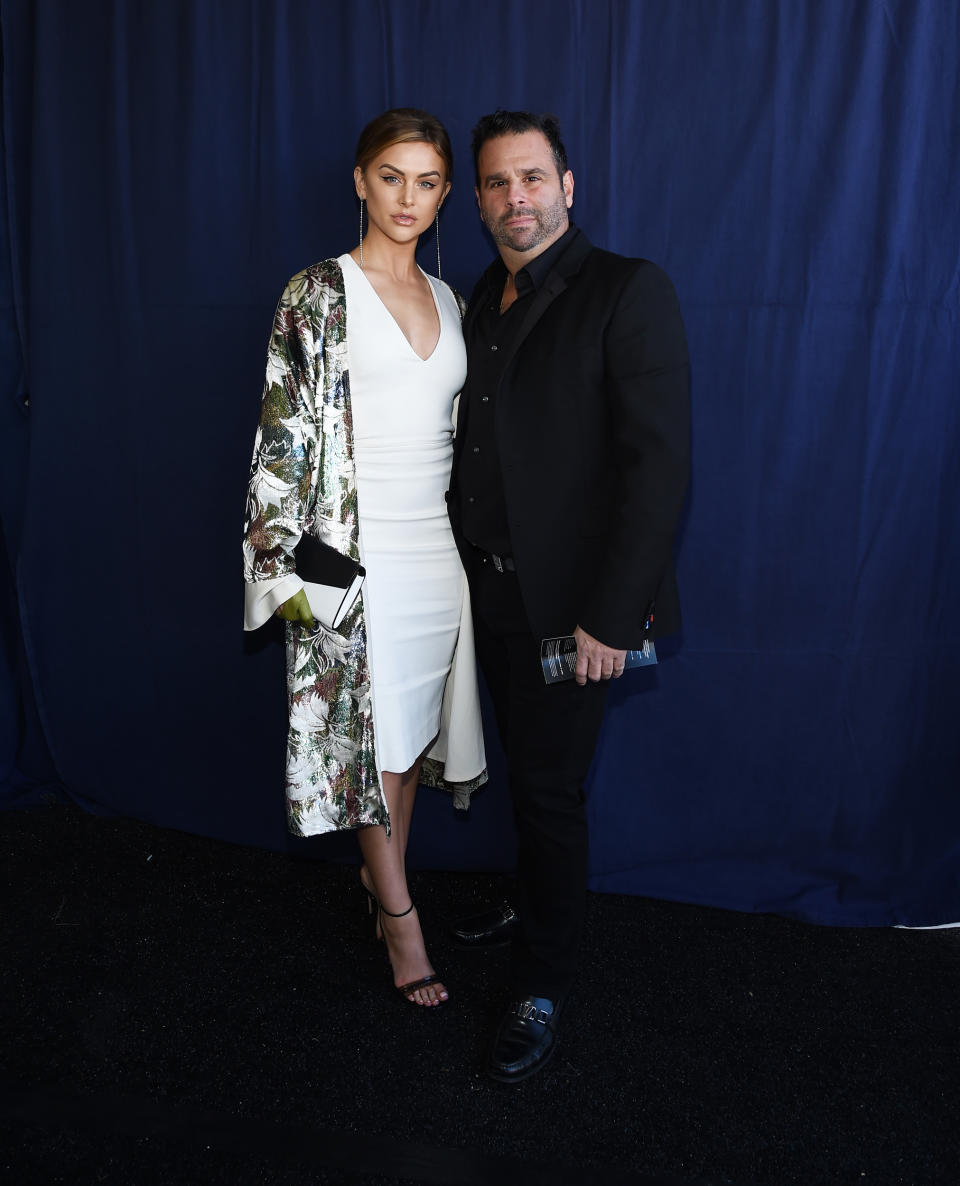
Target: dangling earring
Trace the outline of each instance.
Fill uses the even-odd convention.
[[[363,250],[363,227],[364,205],[364,199],[360,198],[360,229],[359,252],[359,261],[361,269],[364,267]]]
[[[442,278],[441,273],[439,235],[439,214],[440,204],[438,204],[435,219],[437,258],[437,273],[438,279]]]

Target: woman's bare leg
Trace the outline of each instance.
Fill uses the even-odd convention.
[[[364,862],[361,877],[372,887],[384,909],[380,922],[386,942],[396,985],[412,982],[434,973],[426,952],[416,909],[397,919],[389,915],[404,912],[411,903],[406,880],[405,855],[418,782],[420,761],[403,774],[383,771],[383,788],[393,828],[389,837],[383,827],[360,828],[358,835]],[[420,1005],[436,1005],[447,999],[447,991],[441,983],[435,983],[409,994],[408,999]]]
[[[384,780],[389,780],[391,794],[388,795],[386,781],[384,787],[387,798],[393,833],[396,838],[399,849],[401,866],[405,880],[405,859],[412,817],[423,758],[421,756],[408,771],[401,775],[390,772],[384,772]],[[375,892],[374,882],[367,865],[364,847],[361,843],[361,850],[364,855],[364,861],[360,871],[361,882],[369,892]],[[396,779],[400,779],[400,790],[398,800],[394,801],[395,786],[392,782]],[[380,923],[378,918],[377,927],[377,937],[382,938]]]
[[[401,859],[405,873],[405,859],[416,795],[418,787],[422,758],[419,758],[410,769],[401,776],[401,790],[398,826],[402,827]]]

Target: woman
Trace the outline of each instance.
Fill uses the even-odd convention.
[[[451,466],[454,399],[465,377],[466,360],[460,325],[463,304],[442,281],[427,276],[414,262],[419,235],[438,223],[439,209],[451,186],[452,156],[448,135],[439,120],[417,109],[392,109],[374,120],[360,134],[353,173],[361,211],[361,239],[355,250],[307,269],[290,280],[276,312],[248,497],[244,550],[246,591],[245,629],[255,629],[275,613],[286,619],[289,724],[286,785],[290,828],[299,835],[356,827],[364,860],[360,878],[377,908],[377,936],[384,938],[396,988],[412,1003],[430,1008],[449,998],[430,962],[406,881],[405,853],[416,791],[420,780],[470,791],[486,779],[466,582],[446,515],[445,497]],[[305,533],[362,562],[367,572],[361,596],[335,632],[314,620],[292,554]]]

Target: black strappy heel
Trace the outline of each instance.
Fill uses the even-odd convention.
[[[435,974],[430,975],[409,983],[395,987],[397,992],[401,994],[405,1000],[409,1000],[408,994],[425,987],[440,982],[440,977]],[[382,904],[378,903],[379,912],[392,918],[404,918],[414,910],[412,899],[410,905],[404,911],[397,913],[388,911]],[[424,1006],[415,1001],[411,1001],[412,1004],[418,1004],[418,1007],[436,1007],[447,1002],[438,997],[436,1005]]]
[[[378,940],[383,941],[383,937],[379,914],[379,900],[373,890],[366,885],[361,873],[360,880],[361,888],[366,897],[368,915],[373,916],[376,912],[375,927],[375,935]]]

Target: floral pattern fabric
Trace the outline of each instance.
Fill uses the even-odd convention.
[[[346,338],[346,303],[342,273],[337,260],[326,260],[292,277],[280,299],[270,337],[260,422],[256,436],[247,499],[244,539],[244,578],[247,583],[274,582],[295,572],[293,550],[304,531],[352,558],[359,558],[357,497]],[[358,600],[338,630],[285,622],[289,724],[285,773],[289,829],[299,836],[371,825],[390,825],[376,765],[370,679],[362,598]],[[453,785],[458,806],[466,806],[470,791],[485,780],[485,772],[470,783]],[[444,785],[434,763],[428,766],[430,783]]]

